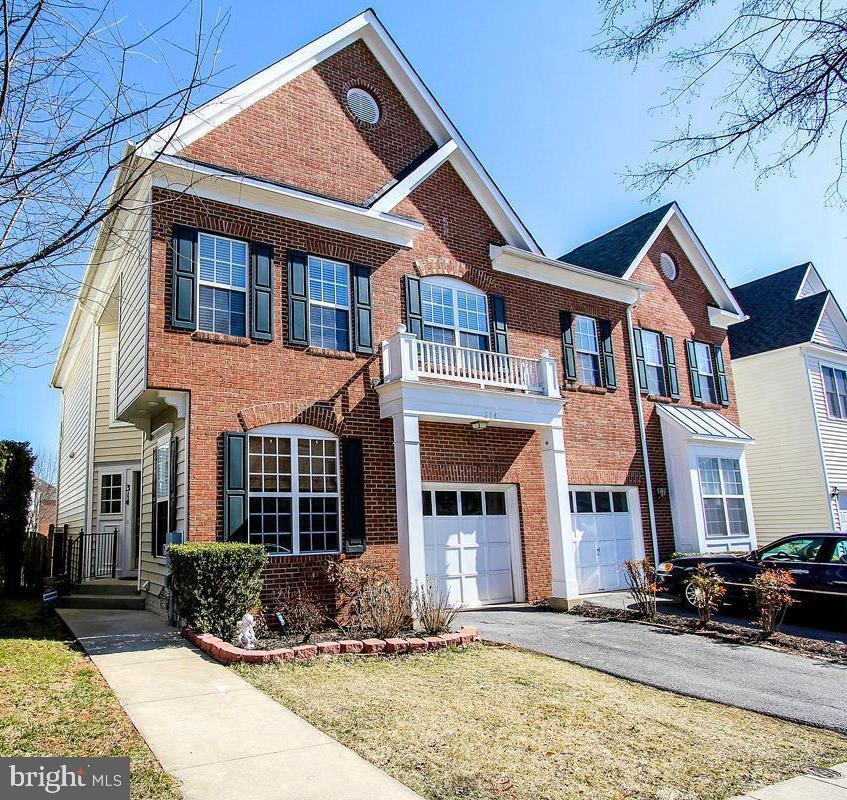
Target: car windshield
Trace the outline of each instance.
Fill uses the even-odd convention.
[[[823,537],[798,537],[761,549],[759,558],[766,560],[815,561],[824,541]]]

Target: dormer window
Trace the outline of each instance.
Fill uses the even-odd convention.
[[[484,293],[456,279],[438,277],[421,280],[421,299],[423,323],[423,338],[429,341],[481,350],[489,350],[489,323],[487,298]]]

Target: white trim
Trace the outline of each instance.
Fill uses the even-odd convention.
[[[710,326],[718,328],[726,329],[731,325],[745,321],[748,316],[712,306],[707,307]]]
[[[125,422],[118,419],[116,414],[117,408],[118,377],[119,337],[119,333],[110,356],[109,399],[109,428],[121,428],[134,427],[131,423]]]
[[[379,212],[389,212],[442,165],[452,154],[457,148],[456,142],[452,139],[443,145],[431,156],[381,197],[371,206],[371,210]]]
[[[255,178],[233,174],[227,171],[169,156],[161,156],[155,166],[153,186],[266,213],[405,247],[411,247],[416,236],[423,231],[425,226],[417,221],[283,186]]]
[[[256,74],[153,135],[139,149],[139,155],[150,159],[162,148],[166,156],[176,153],[235,115],[355,41],[360,39],[365,43],[439,147],[453,140],[457,146],[450,158],[452,164],[505,239],[512,244],[540,254],[540,248],[498,188],[381,23],[374,12],[369,9]]]
[[[800,346],[806,380],[810,409],[816,432],[819,457],[824,481],[823,490],[833,530],[838,530],[840,521],[837,517],[837,512],[830,493],[830,470],[824,447],[821,426],[821,421],[818,413],[814,386],[811,378],[812,366],[809,362],[809,357],[815,358],[819,355],[815,352],[820,346],[816,345]],[[826,404],[826,397],[822,399]]]
[[[837,329],[843,341],[847,342],[847,321],[840,307],[831,292],[822,307],[812,337],[812,341],[817,336],[824,318],[829,316],[833,324]],[[818,346],[829,347],[828,345],[820,345]]]
[[[639,301],[645,293],[652,289],[649,285],[607,275],[596,271],[570,264],[507,245],[502,246],[491,245],[489,249],[493,270],[599,297],[627,304],[633,304]]]
[[[308,329],[309,333],[309,346],[324,347],[312,341],[311,311],[312,305],[321,308],[328,308],[346,312],[347,318],[347,348],[341,352],[354,352],[354,337],[353,322],[354,300],[353,295],[354,289],[352,272],[350,263],[312,253],[307,253],[306,268],[306,285],[307,313],[309,317]],[[331,303],[321,300],[314,300],[311,295],[310,259],[317,259],[321,261],[344,267],[347,273],[348,304],[344,306],[335,303]]]
[[[843,424],[847,422],[847,415],[843,416],[834,416],[831,412],[827,395],[826,381],[822,370],[826,368],[843,373],[847,379],[847,367],[830,363],[825,363],[822,359],[817,359],[818,363],[818,370],[822,386],[824,407],[826,408],[827,418],[832,421]],[[836,394],[841,395],[837,390],[837,379],[836,382]]]

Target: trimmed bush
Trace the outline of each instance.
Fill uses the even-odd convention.
[[[169,547],[168,552],[172,567],[172,575],[177,613],[198,632],[212,634],[230,642],[235,635],[237,623],[243,615],[259,606],[259,595],[262,585],[261,573],[266,561],[266,555],[263,546],[232,542],[190,542]]]

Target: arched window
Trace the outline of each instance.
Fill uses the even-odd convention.
[[[327,431],[303,425],[277,424],[255,428],[249,432],[248,495],[248,533],[250,542],[264,545],[270,554],[334,553],[340,551],[340,502],[339,445],[337,437]]]
[[[430,341],[483,350],[489,349],[489,323],[487,297],[483,292],[459,280],[447,277],[429,277],[421,279],[421,293],[423,324],[423,339]]]

